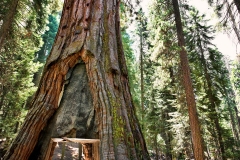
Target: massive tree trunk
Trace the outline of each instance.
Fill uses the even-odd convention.
[[[135,115],[135,111],[129,89],[128,77],[122,45],[120,32],[119,11],[120,0],[65,0],[60,26],[51,53],[47,60],[39,86],[31,105],[30,110],[20,131],[4,158],[5,160],[26,159],[44,159],[46,152],[46,146],[48,146],[51,137],[60,137],[65,136],[69,137],[96,138],[100,138],[100,157],[102,160],[115,159],[127,160],[128,159],[149,159],[144,139],[137,119]]]
[[[6,14],[6,15],[3,20],[3,23],[0,28],[0,52],[3,46],[4,41],[6,38],[9,32],[9,31],[11,28],[14,18],[15,15],[17,10],[18,2],[20,0],[11,0],[8,11]]]
[[[178,41],[178,45],[181,47],[180,54],[181,68],[183,76],[183,83],[185,90],[186,96],[186,100],[188,108],[189,117],[191,132],[193,144],[193,148],[194,154],[196,160],[203,160],[204,158],[203,140],[201,135],[200,126],[197,113],[196,104],[193,90],[192,83],[190,75],[190,71],[188,61],[186,50],[184,48],[185,44],[181,20],[179,9],[178,0],[172,0],[174,10],[176,26],[177,30]]]

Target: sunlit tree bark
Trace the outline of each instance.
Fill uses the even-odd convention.
[[[195,99],[193,90],[192,83],[190,75],[190,71],[188,61],[186,50],[184,48],[185,44],[181,19],[179,9],[178,0],[172,0],[173,4],[176,25],[177,31],[178,41],[178,45],[181,47],[180,54],[181,67],[183,78],[183,83],[185,90],[186,96],[186,100],[188,108],[189,117],[192,140],[193,146],[194,156],[196,160],[204,160],[204,156],[203,141],[201,134],[200,128],[200,124],[198,118],[197,112]]]

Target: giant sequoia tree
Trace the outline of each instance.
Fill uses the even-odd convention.
[[[65,0],[62,17],[57,35],[51,53],[47,60],[39,86],[31,105],[30,110],[18,135],[5,155],[4,159],[8,160],[21,159],[43,159],[51,137],[61,137],[100,138],[100,147],[101,159],[149,159],[139,124],[136,118],[128,83],[128,77],[121,40],[119,21],[119,9],[120,1],[104,0]]]

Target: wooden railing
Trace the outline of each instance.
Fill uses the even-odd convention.
[[[83,154],[85,158],[83,159],[87,160],[100,160],[99,151],[99,144],[100,140],[98,139],[88,139],[74,138],[70,138],[64,137],[62,138],[52,138],[49,145],[45,158],[45,160],[52,160],[53,154],[54,156],[54,151],[58,143],[62,143],[62,147],[61,160],[64,160],[65,150],[65,148],[66,144],[70,142],[76,143],[80,144],[78,146],[78,159],[81,160],[82,160],[82,154]]]

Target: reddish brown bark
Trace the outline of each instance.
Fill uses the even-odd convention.
[[[85,160],[92,160],[93,156],[92,158],[92,144],[90,144],[86,143],[88,144],[83,144],[83,152],[85,156]]]
[[[65,0],[60,26],[55,41],[53,48],[45,66],[43,76],[40,82],[39,88],[33,101],[32,106],[20,131],[4,158],[5,160],[26,159],[30,156],[37,142],[42,129],[48,125],[48,122],[57,111],[61,102],[62,95],[66,94],[64,88],[67,74],[80,60],[84,61],[86,67],[89,85],[93,101],[93,105],[95,112],[95,123],[97,127],[96,138],[100,138],[100,158],[104,160],[111,159],[149,159],[144,139],[141,132],[137,118],[136,118],[130,92],[124,55],[122,47],[119,22],[119,7],[120,1],[104,0]]]
[[[204,160],[204,155],[203,142],[200,129],[200,126],[197,113],[196,104],[190,74],[190,70],[186,51],[184,48],[185,44],[182,26],[180,14],[179,9],[178,0],[172,0],[174,10],[176,27],[177,28],[178,44],[181,47],[180,54],[181,68],[183,76],[183,84],[185,89],[186,99],[187,104],[188,108],[189,117],[191,133],[192,137],[193,144],[193,148],[195,160]]]

